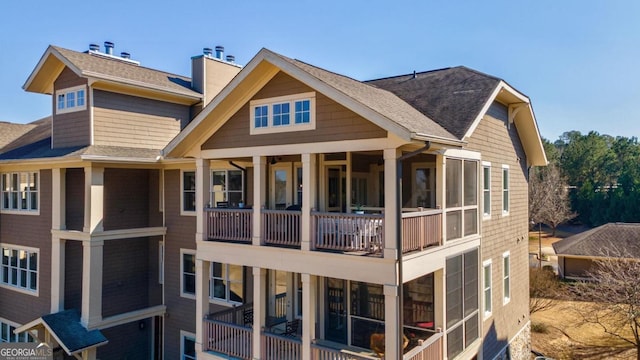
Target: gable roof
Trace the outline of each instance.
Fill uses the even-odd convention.
[[[94,53],[79,52],[50,45],[23,86],[26,91],[51,94],[53,90],[53,81],[67,65],[77,76],[97,79],[113,83],[128,85],[171,94],[196,100],[200,100],[203,95],[191,89],[191,78],[144,67],[130,62],[120,60],[116,57],[112,57]]]
[[[0,150],[22,136],[26,133],[33,129],[37,125],[29,124],[21,124],[5,122],[0,122]]]
[[[609,223],[566,238],[553,244],[553,247],[557,255],[597,257],[621,255],[626,255],[640,259],[640,223]]]

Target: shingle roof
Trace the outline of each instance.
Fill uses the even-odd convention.
[[[35,127],[35,125],[31,124],[20,124],[4,122],[0,122],[0,150],[6,146],[20,137]]]
[[[422,113],[432,119],[459,139],[462,139],[500,82],[500,79],[465,67],[456,67],[418,73],[398,76],[368,81],[365,83],[390,91]]]
[[[19,136],[15,137],[9,142],[0,146],[0,154],[8,152],[11,150],[31,144],[43,140],[51,135],[51,116],[23,125],[27,131],[22,132]]]
[[[201,94],[191,89],[191,78],[169,73],[133,64],[125,61],[121,61],[115,58],[75,51],[51,45],[51,49],[57,52],[85,75],[127,83],[140,86],[147,86],[184,95],[196,97],[201,97]]]
[[[357,101],[408,130],[413,133],[422,134],[453,140],[457,140],[455,136],[432,119],[429,115],[422,113],[399,97],[388,91],[351,78],[328,71],[314,66],[301,61],[292,59],[272,52],[272,54],[299,68],[314,77],[353,99]]]
[[[590,230],[568,237],[553,244],[556,254],[561,255],[591,256],[595,257],[610,256],[619,257],[623,255],[640,258],[640,223],[609,223]]]
[[[107,343],[108,341],[102,333],[98,330],[87,330],[80,322],[80,315],[78,310],[73,309],[42,316],[42,320],[62,344],[68,352],[70,354],[76,353],[88,348],[99,346]]]

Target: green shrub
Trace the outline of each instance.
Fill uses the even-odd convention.
[[[532,322],[531,326],[531,330],[536,333],[541,333],[545,334],[549,332],[548,326],[544,323],[534,322]]]

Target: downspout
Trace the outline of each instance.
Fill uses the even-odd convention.
[[[396,216],[396,238],[398,283],[399,283],[398,292],[398,297],[396,313],[399,320],[399,330],[397,336],[398,352],[397,359],[402,359],[404,349],[402,345],[404,341],[403,322],[403,271],[402,254],[403,252],[402,245],[402,179],[403,169],[402,162],[407,159],[418,155],[431,148],[431,141],[426,141],[424,146],[419,149],[403,155],[397,159],[396,174],[396,181],[397,185],[396,189],[396,203],[397,207]]]
[[[242,171],[243,173],[243,182],[244,182],[247,176],[247,172],[246,168],[244,168],[236,164],[232,161],[229,161],[229,164],[234,167]],[[249,187],[243,185],[243,198],[242,200],[246,207],[247,199],[247,188]]]

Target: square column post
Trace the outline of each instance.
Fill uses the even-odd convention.
[[[384,179],[385,183],[384,194],[385,198],[384,210],[385,208],[384,217],[384,258],[393,259],[397,259],[397,234],[396,230],[399,225],[397,219],[398,214],[402,209],[397,206],[397,187],[401,185],[397,180],[397,163],[400,155],[400,151],[396,149],[384,149],[383,153],[384,163]]]
[[[316,199],[317,180],[316,161],[316,154],[303,153],[302,156],[302,188],[301,241],[301,247],[304,252],[314,248],[312,243],[315,238],[315,231],[311,217],[311,213],[312,209],[317,208]]]
[[[442,245],[445,245],[447,236],[446,215],[446,195],[446,159],[443,155],[438,155],[436,159],[436,174],[440,176],[438,176],[436,182],[440,182],[442,186],[437,187],[436,199],[437,203],[441,205],[440,209],[443,209],[441,234],[442,238],[440,240]]]
[[[98,168],[90,166],[84,167],[85,179],[85,189],[84,212],[84,223],[83,232],[88,233],[103,232],[103,219],[104,183],[104,168]]]
[[[266,157],[262,156],[253,156],[254,173],[253,182],[253,206],[252,229],[252,244],[258,246],[262,244],[261,233],[261,209],[266,205]]]
[[[200,159],[196,159],[196,182],[195,186],[196,190],[196,241],[208,240],[207,239],[206,219],[204,217],[204,208],[209,204],[210,198],[210,163],[208,159]]]
[[[64,281],[65,267],[65,240],[52,235],[51,274],[51,312],[54,313],[64,310],[64,289],[65,285]],[[54,168],[52,171],[52,230],[66,230],[66,169]]]
[[[399,335],[399,318],[402,314],[398,312],[399,290],[397,285],[384,285],[385,305],[385,358],[389,359],[393,359],[398,356],[402,341],[402,339],[398,339]]]
[[[316,337],[315,331],[316,317],[315,309],[317,308],[317,277],[309,274],[301,274],[301,277],[303,289],[303,302],[302,338],[302,360],[311,360],[311,343]]]
[[[82,288],[82,301],[81,322],[88,328],[92,328],[98,324],[102,319],[102,289],[103,251],[104,241],[101,240],[83,241],[83,265]]]
[[[203,320],[209,312],[209,276],[211,263],[200,259],[196,259],[196,290],[196,352],[199,353],[205,350],[203,345],[207,339],[204,339],[204,324]]]
[[[252,267],[253,277],[253,336],[252,340],[253,354],[253,359],[260,359],[261,355],[261,333],[265,325],[266,313],[266,305],[267,283],[266,275],[267,275],[266,269],[256,267]]]

